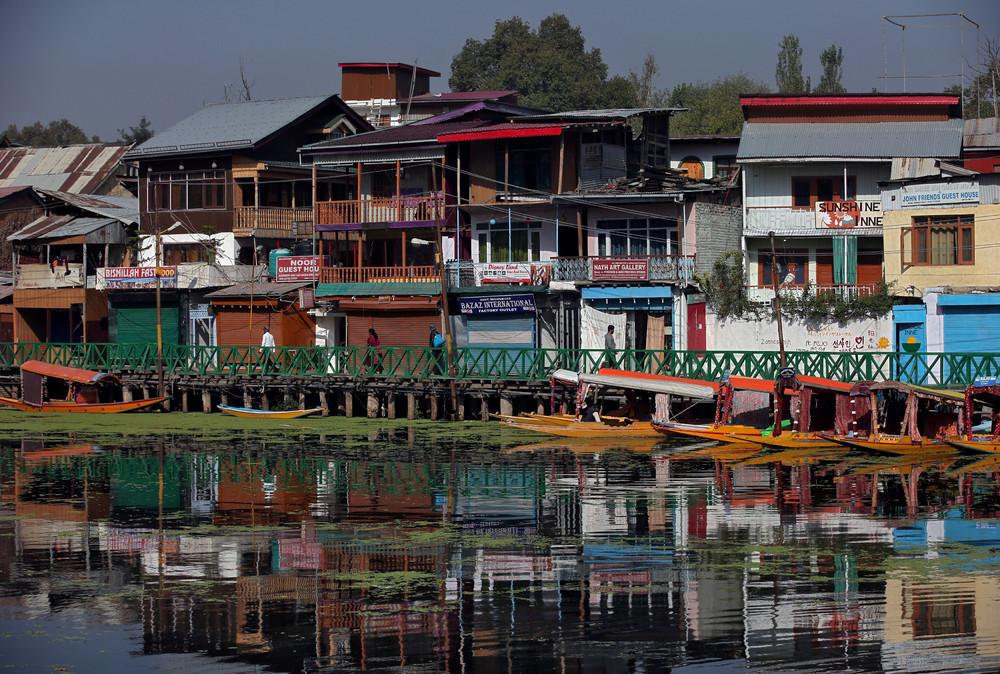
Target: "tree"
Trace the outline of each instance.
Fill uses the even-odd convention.
[[[811,88],[811,78],[803,79],[801,58],[802,52],[797,36],[790,34],[785,36],[781,44],[775,73],[776,84],[778,93],[789,94],[809,93]]]
[[[138,126],[129,127],[128,133],[123,129],[117,129],[121,140],[124,144],[139,144],[152,137],[155,133],[151,127],[150,123],[143,114]]]
[[[688,112],[680,113],[671,120],[671,135],[723,134],[736,134],[741,132],[743,121],[743,115],[739,100],[740,95],[755,93],[770,93],[770,87],[765,83],[753,80],[746,72],[719,78],[710,83],[683,83],[675,86],[670,94],[669,106],[688,108]]]
[[[46,127],[39,121],[18,130],[17,126],[12,124],[6,128],[5,135],[12,143],[38,147],[52,147],[76,144],[101,143],[100,138],[95,135],[90,140],[80,128],[72,124],[66,119],[51,121]]]
[[[565,15],[553,14],[541,21],[536,32],[521,17],[496,22],[493,36],[483,41],[468,39],[459,53],[452,59],[449,86],[454,91],[518,90],[521,105],[555,112],[577,109],[590,109],[621,106],[624,99],[631,99],[625,78],[607,79],[607,67],[598,48],[587,51],[580,27],[573,27]]]
[[[628,80],[635,94],[635,104],[640,107],[663,107],[667,105],[669,98],[669,91],[655,88],[654,83],[659,70],[655,57],[652,53],[648,53],[644,60],[641,72],[630,70]]]
[[[252,101],[252,87],[255,83],[255,78],[253,81],[249,81],[245,72],[245,66],[243,58],[241,56],[239,60],[240,78],[240,83],[230,83],[224,86],[224,101],[228,103],[234,101]]]
[[[820,60],[823,72],[819,83],[816,89],[816,93],[844,93],[846,90],[841,83],[843,58],[842,49],[833,44],[820,54]]]
[[[963,114],[966,119],[981,118],[991,118],[998,115],[998,95],[1000,95],[1000,38],[992,38],[987,37],[980,57],[981,61],[977,64],[972,66],[973,76],[972,80],[963,91],[962,86],[958,84],[947,87],[943,92],[960,96],[963,103]]]

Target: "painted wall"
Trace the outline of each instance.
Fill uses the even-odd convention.
[[[801,351],[833,353],[889,351],[893,343],[893,320],[891,314],[881,318],[869,318],[851,321],[842,325],[835,322],[804,322],[784,317],[782,327],[786,351]],[[706,346],[708,350],[725,351],[779,351],[777,323],[774,319],[752,320],[720,320],[710,310],[706,317]]]

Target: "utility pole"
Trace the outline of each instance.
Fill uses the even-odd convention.
[[[441,284],[441,304],[445,330],[446,350],[448,366],[450,393],[453,417],[458,413],[454,358],[452,339],[448,298],[448,285],[443,254],[443,239],[441,225],[441,210],[443,207],[444,189],[442,184],[439,199],[435,200],[436,255]],[[436,165],[432,161],[431,165],[432,177],[432,185],[437,187]],[[458,245],[457,229],[456,225],[456,245]],[[442,183],[444,179],[442,168]]]
[[[781,304],[779,290],[779,285],[777,281],[777,262],[774,239],[774,232],[770,230],[769,234],[771,250],[772,284],[775,294],[775,306],[780,356],[780,365],[783,369],[786,365],[786,358],[783,339],[783,335],[781,309]]]

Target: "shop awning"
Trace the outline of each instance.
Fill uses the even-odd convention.
[[[630,309],[669,311],[673,309],[673,289],[669,286],[620,286],[586,287],[582,288],[582,299],[591,303],[595,308]]]
[[[369,282],[365,283],[318,283],[315,294],[316,298],[321,298],[389,296],[435,296],[441,294],[441,283],[437,282]]]

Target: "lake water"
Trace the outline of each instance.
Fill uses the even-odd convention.
[[[241,433],[224,442],[173,436],[100,445],[81,437],[3,443],[0,455],[0,666],[32,671],[109,672],[138,671],[265,672],[429,671],[470,672],[865,672],[1000,671],[1000,479],[997,462],[943,455],[924,463],[832,453],[806,459],[794,455],[756,460],[749,450],[648,442],[624,447],[550,442],[531,447],[487,424],[398,426],[390,431],[360,420],[355,430],[322,435]]]

